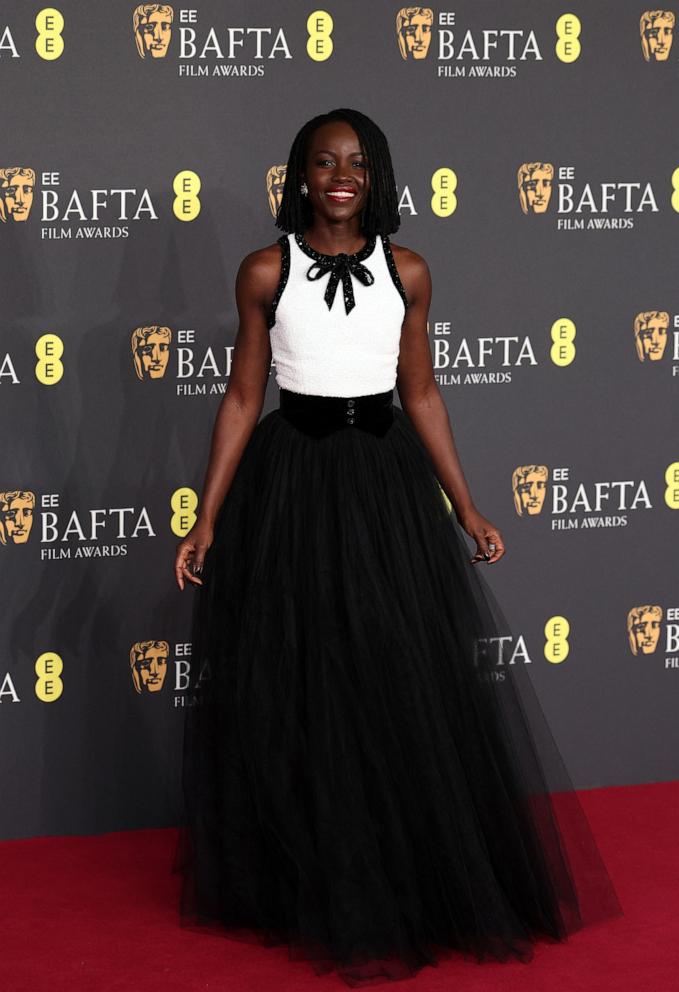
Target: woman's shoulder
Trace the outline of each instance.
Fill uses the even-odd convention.
[[[280,267],[281,253],[281,248],[280,241],[287,236],[283,235],[275,241],[263,247],[250,252],[241,260],[240,267],[248,270],[275,267]]]
[[[255,284],[266,292],[271,286],[275,287],[281,272],[281,261],[282,257],[280,239],[261,248],[253,250],[242,258],[238,272],[238,279],[247,283]]]
[[[427,263],[423,256],[417,252],[403,245],[395,244],[389,237],[389,244],[395,261],[400,269],[402,264],[405,267],[417,269],[417,268],[424,269],[428,268]]]
[[[402,285],[410,302],[417,296],[419,297],[423,292],[429,292],[431,285],[431,276],[428,264],[422,255],[406,246],[395,244],[389,240],[392,256]]]

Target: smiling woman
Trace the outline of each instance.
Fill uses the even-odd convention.
[[[322,129],[318,129],[306,168],[301,174],[302,182],[300,190],[308,198],[312,210],[316,203],[335,208],[328,217],[329,225],[325,232],[326,236],[332,231],[335,236],[344,237],[352,231],[340,223],[342,219],[356,215],[356,210],[363,212],[370,190],[370,173],[368,167],[368,157],[356,146],[355,135],[346,135],[343,142],[340,138],[338,147],[332,149],[314,146],[322,141]],[[338,247],[342,252],[353,253],[353,247],[342,245],[340,240],[335,240],[328,247],[336,255]],[[333,175],[338,169],[345,177],[342,181],[334,180]],[[319,251],[323,252],[326,246],[319,246]]]
[[[477,566],[499,562],[506,551],[502,534],[478,510],[470,494],[434,375],[427,328],[432,283],[426,261],[415,252],[390,242],[399,225],[396,185],[386,137],[359,111],[338,109],[307,122],[293,141],[277,226],[287,233],[242,261],[235,284],[240,320],[228,388],[219,411],[197,521],[176,552],[177,586],[197,586],[183,757],[185,812],[175,866],[183,872],[181,922],[243,940],[288,944],[290,956],[308,958],[319,974],[334,968],[349,986],[405,978],[455,952],[477,960],[530,959],[536,940],[562,940],[585,924],[621,913],[619,903],[531,684],[527,666],[516,661],[512,631]],[[280,405],[259,420],[273,356]],[[471,559],[463,531],[477,544]]]

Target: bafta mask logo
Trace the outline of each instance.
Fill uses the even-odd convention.
[[[13,167],[0,169],[0,220],[4,223],[11,222],[23,222],[28,219],[33,201],[35,182],[35,171],[30,168]]]
[[[544,504],[549,473],[548,468],[543,465],[518,466],[514,471],[512,478],[512,487],[516,512],[519,516],[528,515],[536,515],[541,512]]]
[[[541,214],[546,212],[551,196],[554,173],[554,166],[550,163],[534,162],[521,164],[517,174],[519,197],[521,208],[524,214]]]
[[[667,342],[669,327],[669,313],[662,311],[649,311],[637,314],[634,321],[634,334],[636,351],[639,361],[658,361],[663,357]]]
[[[658,643],[663,615],[662,607],[655,605],[644,605],[632,608],[627,614],[627,629],[630,649],[633,655],[654,653]]]
[[[407,60],[421,60],[427,57],[430,45],[434,16],[431,8],[417,6],[400,8],[396,15],[396,30],[399,49],[402,59]]]
[[[130,652],[130,665],[133,682],[135,689],[138,694],[158,692],[162,689],[167,670],[169,654],[169,645],[167,641],[159,640],[148,640],[132,644]]]
[[[21,545],[27,543],[32,527],[36,500],[34,492],[17,490],[0,493],[0,544],[5,545],[10,544]]]
[[[672,46],[675,15],[670,11],[654,10],[644,12],[640,19],[640,34],[643,57],[648,62],[667,61]]]
[[[133,332],[131,338],[131,345],[136,375],[140,380],[149,379],[159,379],[164,376],[169,360],[169,349],[172,336],[171,328],[157,325],[136,328]]]
[[[274,165],[268,170],[266,178],[267,199],[273,216],[276,217],[281,203],[286,176],[287,169],[287,165]]]
[[[136,7],[133,14],[133,26],[135,40],[139,56],[144,59],[148,56],[152,59],[165,58],[171,38],[171,28],[174,16],[173,8],[169,4],[159,3],[143,3]]]

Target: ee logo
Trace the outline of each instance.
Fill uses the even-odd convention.
[[[553,664],[559,664],[566,660],[570,649],[568,639],[570,631],[570,624],[564,616],[553,616],[546,623],[544,627],[545,640],[544,652],[546,660]]]
[[[37,677],[35,685],[35,691],[37,698],[46,703],[55,702],[63,693],[63,683],[61,677],[63,670],[63,662],[61,658],[56,652],[48,651],[40,655],[35,663],[35,670]]]
[[[52,61],[60,58],[64,50],[64,42],[62,36],[62,32],[64,28],[64,18],[60,11],[54,8],[44,8],[36,15],[35,24],[37,32],[35,47],[37,53],[43,60]]]

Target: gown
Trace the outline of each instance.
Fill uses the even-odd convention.
[[[258,420],[218,515],[194,603],[189,704],[185,711],[181,777],[182,807],[173,871],[181,873],[179,920],[183,927],[267,946],[286,944],[290,959],[306,959],[318,975],[333,971],[350,987],[406,979],[446,958],[531,961],[536,941],[566,941],[571,932],[622,915],[620,902],[532,686],[527,667],[512,656],[512,629],[471,554],[421,439],[405,411],[392,402],[401,329],[408,303],[386,235],[372,235],[358,253],[333,256],[316,252],[299,232],[281,236],[281,273],[268,321],[280,405]]]

